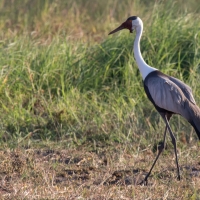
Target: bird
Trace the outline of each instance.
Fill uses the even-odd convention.
[[[158,153],[149,171],[145,177],[140,183],[147,185],[149,177],[160,155],[165,148],[167,130],[169,132],[174,149],[176,165],[177,169],[177,179],[180,180],[181,178],[180,173],[180,169],[178,161],[176,139],[169,123],[170,119],[173,114],[179,114],[184,118],[192,125],[196,132],[200,141],[200,109],[196,103],[192,93],[192,89],[186,84],[182,81],[176,78],[163,73],[156,68],[149,66],[144,60],[141,53],[140,48],[140,42],[143,31],[143,23],[141,19],[137,16],[131,16],[124,22],[118,27],[109,33],[109,35],[124,29],[128,29],[132,34],[135,29],[136,33],[133,45],[133,49],[135,60],[141,74],[143,82],[145,92],[148,98],[152,103],[164,121],[165,125],[164,136],[163,140],[158,147]]]

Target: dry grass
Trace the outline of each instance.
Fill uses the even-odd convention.
[[[149,180],[148,186],[137,185],[142,179],[149,169],[156,154],[149,148],[144,151],[135,151],[130,146],[117,144],[115,148],[103,147],[98,147],[95,152],[84,146],[74,149],[58,149],[51,150],[50,148],[36,149],[28,149],[20,148],[13,150],[1,150],[0,155],[0,193],[2,199],[81,199],[171,199],[200,199],[200,157],[198,154],[200,147],[192,145],[191,147],[184,150],[179,150],[179,155],[182,177],[180,182],[176,180],[176,169],[174,159],[173,151],[167,149],[159,160]]]

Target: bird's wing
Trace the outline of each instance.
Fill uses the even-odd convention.
[[[195,100],[192,93],[192,89],[187,85],[183,82],[178,79],[177,79],[173,77],[169,77],[169,79],[177,85],[182,91],[188,100],[194,104],[196,104]]]
[[[166,110],[176,113],[181,114],[182,110],[185,106],[185,102],[187,99],[181,89],[173,82],[168,78],[164,77],[156,76],[158,77],[150,77],[146,80],[145,81],[145,85],[146,85],[153,100],[156,105]]]

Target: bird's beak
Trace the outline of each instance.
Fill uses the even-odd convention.
[[[120,26],[109,33],[108,35],[112,34],[126,28],[124,26],[122,23]]]
[[[132,33],[132,20],[128,20],[126,21],[120,25],[120,26],[109,33],[108,35],[112,34],[123,29],[127,29],[131,31],[129,32]]]

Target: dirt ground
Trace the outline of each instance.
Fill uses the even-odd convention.
[[[20,148],[13,150],[8,149],[0,151],[0,195],[1,199],[93,199],[97,200],[104,199],[200,199],[200,156],[199,152],[200,148],[197,146],[179,151],[179,160],[182,178],[181,181],[176,180],[176,168],[173,151],[169,151],[161,156],[150,177],[147,186],[139,185],[139,183],[147,173],[156,155],[149,149],[144,150],[136,153],[126,149],[124,146],[117,145],[112,148],[102,148],[91,151],[84,147],[80,147],[75,149],[28,149]]]

